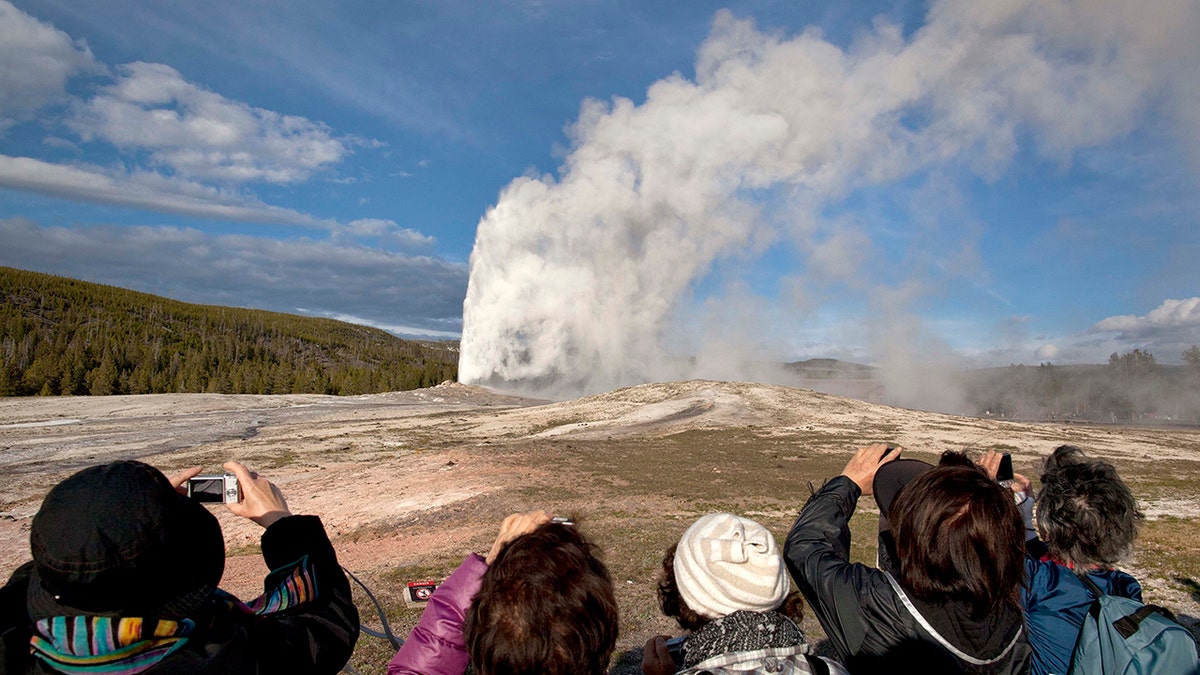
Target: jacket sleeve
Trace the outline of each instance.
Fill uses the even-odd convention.
[[[14,571],[6,585],[0,588],[0,673],[23,673],[28,669],[31,658],[30,653],[31,621],[26,607],[26,596],[33,563],[30,561],[20,566]]]
[[[482,577],[487,568],[486,561],[476,554],[471,554],[447,580],[438,587],[431,597],[417,625],[389,664],[387,670],[388,675],[461,675],[467,670],[468,658],[463,632],[465,616],[472,600],[480,588]]]
[[[280,519],[267,528],[261,539],[263,556],[268,567],[276,572],[307,557],[307,566],[311,578],[289,581],[285,590],[291,591],[302,585],[315,590],[314,597],[287,609],[267,614],[254,624],[249,638],[260,673],[337,673],[348,662],[359,634],[359,618],[347,577],[337,561],[336,554],[318,516],[296,515]],[[264,590],[271,593],[270,580],[278,575],[272,574],[264,583]]]
[[[831,480],[809,499],[787,536],[784,549],[785,562],[793,578],[844,663],[860,651],[869,631],[861,601],[862,596],[871,594],[880,573],[863,565],[849,563],[850,532],[848,524],[862,490],[848,477],[839,476]]]

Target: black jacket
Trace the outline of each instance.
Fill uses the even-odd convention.
[[[985,673],[1013,674],[1029,672],[1031,653],[1024,634],[1022,613],[1016,608],[980,621],[972,620],[967,606],[945,605],[933,606],[911,599],[917,610],[950,644],[970,658],[986,662],[1004,654],[998,661],[987,665],[972,664],[939,645],[904,606],[902,598],[885,571],[849,562],[850,535],[849,522],[862,490],[850,479],[841,475],[831,480],[807,502],[785,541],[784,555],[789,571],[844,663],[852,673],[896,672]]]
[[[359,634],[359,621],[347,577],[338,564],[335,553],[318,516],[291,516],[278,520],[263,532],[261,543],[265,562],[274,572],[263,582],[266,593],[287,584],[281,581],[301,569],[307,597],[316,596],[289,608],[255,614],[217,592],[191,617],[197,626],[184,645],[144,673],[336,673],[347,663]],[[30,640],[34,630],[25,603],[32,562],[19,568],[0,592],[0,673],[48,673],[56,672],[30,654]]]

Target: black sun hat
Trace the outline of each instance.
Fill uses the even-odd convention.
[[[217,519],[199,502],[179,494],[159,470],[138,461],[120,461],[84,469],[61,482],[49,491],[31,525],[30,541],[34,564],[27,599],[30,614],[34,619],[85,614],[171,618],[185,618],[209,597],[218,584],[224,569],[224,539]]]
[[[898,494],[905,485],[934,466],[920,460],[900,458],[879,466],[873,481],[873,495],[882,515],[886,518]]]

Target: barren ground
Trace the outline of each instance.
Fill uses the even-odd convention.
[[[967,448],[973,455],[992,447],[1013,453],[1016,470],[1036,478],[1038,462],[1056,445],[1071,442],[1113,462],[1132,486],[1148,516],[1136,557],[1125,566],[1146,585],[1146,600],[1167,606],[1193,626],[1200,615],[1200,489],[1200,430],[1056,424],[1019,424],[898,409],[786,387],[738,383],[695,381],[646,385],[560,403],[517,398],[455,383],[418,391],[353,397],[184,395],[0,399],[0,573],[6,576],[28,557],[28,528],[44,494],[53,484],[82,467],[119,458],[139,458],[167,471],[198,465],[215,473],[228,458],[243,461],[279,484],[294,512],[320,514],[336,544],[341,562],[379,595],[395,631],[404,636],[420,614],[401,601],[406,581],[447,575],[469,550],[486,550],[503,515],[536,507],[576,516],[585,532],[605,549],[623,611],[620,652],[638,648],[651,634],[673,630],[656,608],[655,583],[663,552],[697,515],[725,509],[758,518],[781,539],[813,485],[839,472],[854,447],[884,440],[904,446],[907,455],[933,460],[942,450]],[[258,527],[213,507],[225,531],[229,555],[223,587],[245,598],[258,594],[264,569],[257,552]],[[864,498],[854,519],[854,557],[874,560],[875,505]],[[351,663],[359,672],[381,672],[391,652],[383,641],[363,635]],[[364,622],[378,628],[373,606],[358,593]],[[808,619],[804,627],[814,641],[821,639],[820,626]]]

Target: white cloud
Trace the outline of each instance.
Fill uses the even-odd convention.
[[[357,239],[368,238],[376,239],[396,250],[407,251],[427,250],[432,248],[436,242],[436,238],[408,228],[403,228],[390,219],[376,219],[369,218],[353,220],[339,230]]]
[[[48,227],[23,218],[0,220],[0,264],[125,287],[191,302],[259,308],[295,313],[300,307],[320,316],[344,316],[389,330],[404,326],[407,334],[456,335],[460,326],[462,301],[466,284],[466,266],[430,256],[411,255],[334,241],[282,240],[241,235],[212,235],[192,228],[135,226]]]
[[[1145,334],[1158,331],[1181,328],[1200,328],[1200,296],[1187,299],[1167,299],[1158,307],[1143,316],[1125,315],[1114,316],[1103,319],[1095,325],[1095,329],[1101,331],[1113,331],[1136,334]]]
[[[460,338],[460,332],[455,325],[456,330],[440,330],[435,328],[421,327],[383,323],[366,319],[353,315],[337,313],[324,313],[324,317],[344,322],[371,326],[405,338],[448,339],[456,339]]]
[[[133,173],[87,165],[61,165],[30,158],[0,155],[0,187],[37,192],[64,199],[126,207],[203,218],[269,224],[283,224],[328,230],[336,241],[350,245],[367,240],[386,250],[404,252],[429,252],[437,242],[435,237],[401,226],[389,219],[360,219],[345,223],[330,219],[319,219],[302,212],[266,204],[241,191],[222,189],[149,171]]]
[[[1054,344],[1048,343],[1038,348],[1036,352],[1037,358],[1041,361],[1050,361],[1056,358],[1059,354],[1059,349]]]
[[[101,70],[86,44],[74,41],[65,33],[24,13],[5,0],[0,0],[0,132],[14,123],[28,118],[46,104],[66,98],[65,86],[68,80],[76,74]]]
[[[232,183],[263,182],[284,184],[304,181],[314,173],[341,161],[349,152],[348,144],[357,141],[335,137],[329,126],[297,116],[286,115],[231,100],[186,81],[178,71],[164,64],[136,62],[118,67],[116,81],[82,105],[69,125],[86,140],[102,140],[125,150],[146,150],[153,162],[186,177],[215,180]]]
[[[1094,324],[1090,330],[1082,333],[1045,336],[1003,349],[979,353],[977,360],[981,366],[999,363],[1027,363],[1031,353],[1040,361],[1053,361],[1060,364],[1077,363],[1105,363],[1112,353],[1123,353],[1135,348],[1152,352],[1160,363],[1171,364],[1180,362],[1183,351],[1192,345],[1200,344],[1200,298],[1168,299],[1145,315],[1124,315],[1108,317]]]
[[[220,189],[187,180],[166,177],[152,172],[129,173],[87,165],[61,165],[30,158],[0,155],[0,187],[37,192],[64,199],[144,209],[166,213],[227,220],[316,226],[318,222],[312,216],[292,210],[265,204],[243,193]]]

